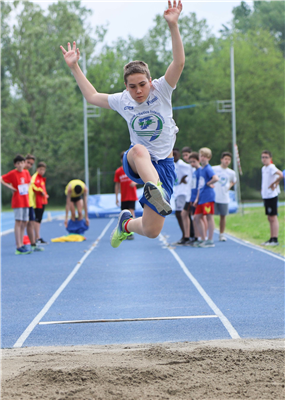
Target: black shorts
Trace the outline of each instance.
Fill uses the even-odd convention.
[[[270,216],[274,216],[277,215],[277,206],[278,196],[276,196],[276,197],[268,199],[263,199],[265,208],[265,214]]]
[[[121,210],[127,209],[130,210],[130,209],[135,210],[135,201],[123,201],[125,202],[121,202]]]
[[[34,209],[35,213],[35,222],[41,223],[44,212],[45,207],[43,204],[43,208],[36,208]]]
[[[73,203],[75,203],[84,198],[83,197],[82,195],[77,197],[72,197],[70,198]]]
[[[35,221],[35,212],[33,207],[29,207],[29,221]]]
[[[191,208],[190,202],[185,202],[184,209],[186,211],[190,212]]]

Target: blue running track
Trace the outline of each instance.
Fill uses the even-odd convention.
[[[49,243],[44,252],[21,256],[15,256],[14,234],[2,235],[2,348],[34,346],[174,342],[238,338],[284,338],[284,261],[282,257],[242,242],[228,236],[227,242],[219,242],[215,234],[215,248],[172,247],[168,245],[181,237],[175,216],[168,216],[162,233],[158,239],[148,239],[137,235],[133,241],[125,241],[116,250],[110,246],[109,237],[116,224],[116,219],[92,219],[90,229],[86,233],[87,241],[79,243]],[[45,241],[66,234],[62,221],[54,220],[42,224],[41,233]],[[90,323],[46,324],[42,322],[123,319],[138,319],[158,318],[153,320]],[[159,318],[188,317],[166,320]]]

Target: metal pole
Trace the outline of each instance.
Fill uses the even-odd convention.
[[[100,179],[101,175],[100,168],[97,168],[97,194],[100,194]]]
[[[88,194],[90,193],[89,190],[89,176],[88,157],[88,134],[87,115],[87,103],[85,98],[83,95],[83,102],[84,122],[84,155],[85,175],[85,183],[88,190]],[[84,51],[82,56],[83,64],[83,72],[86,77],[87,70],[86,72],[86,54]]]
[[[236,119],[235,98],[235,82],[234,61],[234,48],[232,44],[231,46],[230,53],[231,75],[231,90],[232,112],[232,147],[233,163],[233,167],[236,174],[237,179],[237,183],[234,186],[236,200],[239,204],[240,200],[239,191],[240,190],[239,185],[239,173],[237,164],[236,149]]]

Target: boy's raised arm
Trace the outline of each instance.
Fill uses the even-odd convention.
[[[67,51],[63,46],[60,46],[65,60],[68,66],[71,70],[82,93],[88,103],[95,105],[99,107],[110,109],[108,101],[108,94],[98,93],[97,91],[84,75],[78,64],[78,59],[79,61],[80,55],[79,48],[76,48],[76,43],[74,40],[72,50],[69,42]]]
[[[185,60],[184,48],[183,45],[179,30],[178,23],[179,16],[182,10],[182,5],[181,0],[178,1],[178,5],[176,4],[176,0],[173,0],[173,7],[170,0],[168,3],[168,9],[164,13],[164,17],[168,24],[171,34],[172,42],[172,46],[173,60],[167,70],[165,74],[165,78],[169,85],[174,88],[178,81],[184,68]]]

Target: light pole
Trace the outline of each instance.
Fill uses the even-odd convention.
[[[233,164],[233,168],[236,174],[237,181],[234,187],[235,195],[235,199],[239,205],[241,202],[241,196],[240,187],[239,172],[237,162],[237,156],[236,133],[236,120],[235,97],[235,82],[234,59],[234,48],[231,43],[230,52],[230,58],[231,80],[231,100],[223,100],[217,101],[217,112],[231,112],[232,116],[232,150]]]

